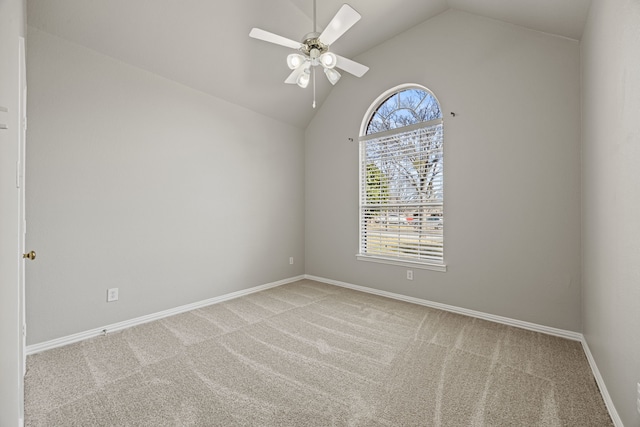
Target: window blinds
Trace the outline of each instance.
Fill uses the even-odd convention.
[[[443,129],[442,118],[360,137],[360,255],[390,259],[435,264],[443,264]]]

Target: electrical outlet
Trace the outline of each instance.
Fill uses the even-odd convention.
[[[291,257],[289,259],[289,264],[292,264],[290,265],[294,264],[294,259],[295,258]]]
[[[118,288],[109,288],[107,294],[107,302],[111,302],[119,300],[118,299]]]
[[[411,270],[407,270],[406,274],[407,280],[413,280],[413,271]]]

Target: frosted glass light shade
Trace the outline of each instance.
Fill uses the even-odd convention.
[[[336,55],[330,52],[326,52],[321,55],[320,56],[320,62],[324,68],[328,68],[331,69],[335,67],[337,63],[337,59]]]
[[[341,75],[337,70],[329,68],[325,68],[324,70],[325,74],[332,85],[334,85],[338,82],[341,77]]]
[[[306,59],[303,55],[294,53],[287,56],[287,64],[289,68],[293,70],[296,69],[302,65],[303,65],[306,60]]]
[[[301,88],[305,88],[308,86],[310,79],[310,74],[309,69],[305,69],[298,77],[296,82]]]

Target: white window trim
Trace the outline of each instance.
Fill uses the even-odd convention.
[[[357,260],[362,261],[398,266],[410,268],[415,268],[436,271],[443,272],[447,272],[447,265],[444,263],[423,262],[414,261],[393,259],[377,256],[372,255],[356,254]]]
[[[433,126],[434,125],[443,124],[444,120],[442,118],[438,118],[427,121],[424,121],[400,128],[397,128],[362,136],[359,138],[359,142],[372,140],[382,138],[390,135],[394,135],[400,132],[409,132],[420,129]]]

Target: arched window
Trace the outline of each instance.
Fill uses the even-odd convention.
[[[358,258],[362,260],[385,262],[444,271],[443,243],[444,214],[443,216],[443,128],[441,107],[435,96],[426,88],[414,85],[406,85],[390,90],[373,103],[363,121],[360,140],[360,242]]]

